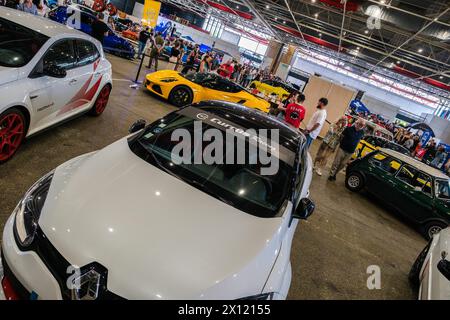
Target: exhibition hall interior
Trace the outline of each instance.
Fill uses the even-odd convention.
[[[245,300],[331,300],[450,300],[450,2],[441,0],[0,0],[0,300]],[[267,308],[251,309],[253,315],[269,315],[270,303]]]

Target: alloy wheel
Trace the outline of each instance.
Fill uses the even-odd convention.
[[[95,110],[97,114],[101,114],[105,109],[108,102],[110,93],[110,89],[109,86],[105,86],[101,91],[98,96],[96,101]]]
[[[0,161],[4,161],[9,159],[16,151],[20,145],[23,139],[25,125],[24,124],[24,120],[20,114],[16,113],[10,113],[5,115],[0,118]]]

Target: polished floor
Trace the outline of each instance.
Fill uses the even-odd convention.
[[[316,203],[316,211],[307,222],[302,222],[297,229],[293,244],[291,259],[293,272],[291,288],[289,294],[289,299],[414,299],[415,295],[408,282],[407,276],[410,266],[426,242],[413,228],[385,209],[369,196],[351,193],[344,186],[342,173],[335,182],[328,182],[325,176],[321,177],[314,176],[311,191],[311,197]],[[103,115],[97,118],[83,116],[49,131],[40,134],[28,140],[13,159],[0,167],[0,235],[7,218],[23,194],[34,181],[58,165],[78,155],[99,149],[126,135],[129,126],[137,119],[143,118],[150,122],[175,109],[167,103],[148,94],[141,88],[130,88],[138,67],[138,63],[108,56],[113,65],[114,86],[109,104]],[[379,266],[381,273],[381,289],[369,290],[367,286],[367,268],[374,265]],[[314,144],[311,151],[313,157],[318,146]]]

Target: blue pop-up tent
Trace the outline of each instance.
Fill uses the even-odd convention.
[[[362,112],[366,112],[370,114],[370,110],[359,100],[355,100],[357,99],[351,101],[349,107],[354,111],[357,113]]]

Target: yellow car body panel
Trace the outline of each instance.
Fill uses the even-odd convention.
[[[244,90],[236,93],[226,92],[204,87],[185,78],[175,71],[169,70],[164,70],[152,73],[146,75],[146,80],[144,86],[151,92],[168,100],[172,90],[176,87],[182,85],[190,88],[193,94],[192,104],[193,103],[210,100],[218,100],[236,103],[239,103],[247,107],[260,110],[267,113],[270,108],[270,103]],[[157,88],[161,89],[158,92]]]
[[[369,153],[374,151],[380,149],[380,147],[377,147],[369,143],[365,140],[361,140],[358,144],[356,149],[353,155],[352,154],[352,159],[363,157]]]
[[[275,87],[259,81],[253,81],[250,86],[254,85],[255,88],[259,91],[267,95],[276,94],[280,99],[284,96],[288,96],[291,94],[283,88],[281,87]]]

